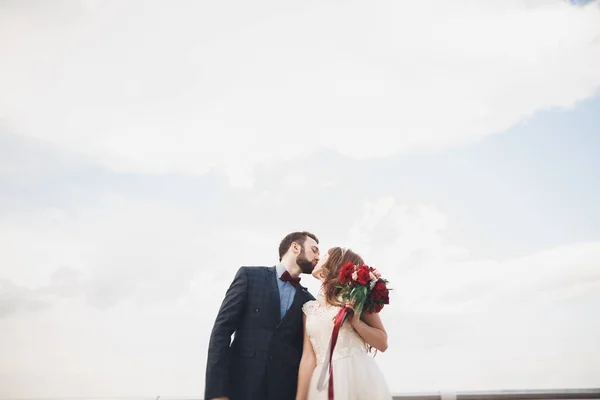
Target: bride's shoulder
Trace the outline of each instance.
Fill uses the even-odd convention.
[[[303,313],[307,315],[311,315],[315,314],[319,307],[319,304],[317,300],[309,300],[303,304],[302,309]]]
[[[309,315],[313,315],[317,314],[319,315],[327,311],[335,310],[339,309],[339,306],[329,305],[324,296],[320,295],[314,300],[311,300],[304,303],[302,307],[304,314]]]

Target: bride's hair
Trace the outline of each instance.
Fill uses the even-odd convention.
[[[347,263],[350,262],[356,265],[364,264],[363,259],[356,253],[349,249],[338,247],[334,247],[328,250],[328,260],[324,263],[320,272],[320,276],[323,280],[323,290],[326,301],[331,305],[337,306],[342,305],[338,297],[340,290],[336,287],[340,284],[339,275],[342,266]]]

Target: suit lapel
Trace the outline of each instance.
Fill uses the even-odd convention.
[[[269,294],[270,298],[269,302],[271,305],[271,314],[275,316],[277,324],[280,324],[281,320],[280,301],[279,288],[278,290],[277,278],[276,267],[272,267],[267,270],[267,285],[269,288]]]
[[[298,298],[299,299],[294,298],[294,302],[298,301],[300,302],[300,306],[304,304],[305,300],[309,298],[309,293],[307,288],[299,284],[297,290],[296,294]]]

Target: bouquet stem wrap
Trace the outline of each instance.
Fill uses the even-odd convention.
[[[325,381],[328,371],[329,373],[328,396],[328,400],[334,400],[334,388],[333,365],[332,360],[340,329],[350,312],[350,308],[342,307],[338,313],[334,321],[334,325],[326,359],[323,365],[317,386],[318,390],[322,391],[324,388]]]

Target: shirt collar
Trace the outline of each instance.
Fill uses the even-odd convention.
[[[282,263],[278,263],[276,266],[277,277],[280,278],[285,271],[286,273],[286,269],[285,267]]]
[[[282,263],[278,263],[276,267],[277,276],[279,279],[286,270],[285,266]]]

